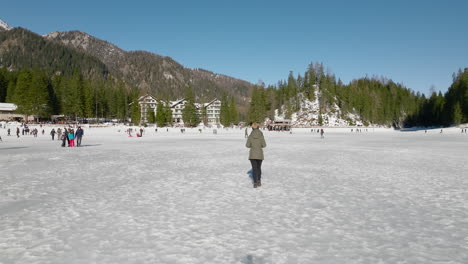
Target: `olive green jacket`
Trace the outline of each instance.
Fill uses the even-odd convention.
[[[250,148],[249,155],[249,159],[253,159],[262,160],[264,159],[263,151],[262,148],[266,147],[266,143],[262,132],[257,128],[258,129],[253,129],[248,138],[246,145],[247,148]]]

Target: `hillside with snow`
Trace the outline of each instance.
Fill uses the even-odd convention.
[[[7,31],[12,29],[12,27],[2,20],[0,18],[0,31],[3,30],[7,30]]]
[[[300,104],[300,110],[291,114],[291,118],[290,119],[293,127],[303,127],[320,126],[319,122],[320,110],[319,95],[317,91],[315,91],[315,99],[312,101],[307,98],[302,94],[299,94]],[[362,126],[363,122],[359,115],[347,112],[343,112],[337,104],[334,103],[330,106],[326,106],[322,107],[323,111],[322,116],[323,121],[322,126],[338,127],[357,126]],[[278,109],[275,110],[275,120],[282,120],[289,119],[286,115],[286,108],[283,104],[281,111]]]

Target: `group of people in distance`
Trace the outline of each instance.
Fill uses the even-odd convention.
[[[84,130],[79,125],[76,131],[71,127],[62,129],[58,128],[56,131],[54,127],[50,132],[50,136],[54,141],[57,134],[57,140],[61,140],[62,142],[61,146],[64,147],[68,144],[68,147],[81,147],[82,138],[84,135]],[[31,134],[36,138],[38,134],[38,130],[39,129],[35,128],[31,130],[25,123],[22,130],[18,127],[16,127],[16,135],[19,139],[20,135],[27,135]],[[11,134],[11,130],[9,127],[7,130],[7,135],[10,136]],[[42,136],[45,134],[45,129],[42,129]],[[76,144],[74,143],[76,138]],[[42,124],[41,127],[42,128]]]
[[[58,128],[56,133],[54,129],[53,128],[51,132],[52,140],[54,140],[55,133],[59,134],[58,135],[58,138],[62,141],[62,145],[60,146],[64,147],[66,146],[66,142],[68,147],[79,147],[81,146],[82,138],[84,135],[84,130],[83,130],[80,125],[76,131],[75,132],[73,128],[64,128],[63,133],[60,128]],[[75,139],[77,140],[76,145],[75,144]]]

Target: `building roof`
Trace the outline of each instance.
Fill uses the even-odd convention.
[[[185,98],[181,99],[179,99],[175,101],[170,101],[171,108],[172,107],[174,107],[179,104],[185,101]]]
[[[0,103],[0,111],[15,111],[17,108],[18,107],[14,104],[10,103]]]

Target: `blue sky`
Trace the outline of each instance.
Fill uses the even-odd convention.
[[[0,18],[12,26],[22,26],[40,34],[56,31],[80,30],[110,42],[126,50],[145,50],[173,58],[186,67],[201,68],[243,79],[255,83],[261,79],[267,84],[274,84],[287,77],[290,71],[303,74],[310,62],[321,62],[346,83],[355,78],[377,75],[393,79],[416,91],[427,93],[432,85],[438,90],[445,92],[452,82],[452,73],[461,68],[468,67],[468,0],[428,1],[373,0],[369,1],[253,1],[213,1],[209,0],[189,1],[174,0],[170,1],[67,1],[11,1],[0,0]]]

